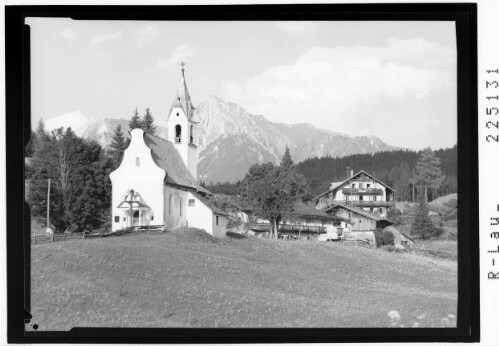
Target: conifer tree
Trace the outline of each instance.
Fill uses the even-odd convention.
[[[146,108],[146,112],[143,118],[142,123],[142,127],[145,132],[150,134],[153,135],[154,135],[156,131],[156,127],[154,125],[154,119],[151,113],[149,108]]]
[[[294,163],[291,156],[289,147],[290,146],[286,145],[285,152],[282,158],[281,162],[281,166],[284,167],[289,168],[293,166],[294,164]]]
[[[425,202],[428,202],[428,188],[437,189],[441,184],[445,178],[440,168],[440,159],[436,157],[432,150],[430,148],[426,148],[421,154],[419,159],[414,170],[414,178],[417,183],[422,187],[424,194]]]
[[[139,116],[139,114],[137,108],[135,108],[133,115],[131,119],[128,124],[129,126],[130,131],[136,128],[142,128],[142,122]]]
[[[411,235],[425,239],[435,238],[441,235],[443,231],[442,229],[435,226],[432,222],[428,214],[429,212],[428,204],[426,202],[424,195],[420,195],[418,199],[418,205],[414,216],[414,220],[412,224]]]
[[[127,141],[122,131],[121,125],[118,124],[118,125],[114,131],[113,137],[110,146],[111,150],[110,151],[113,162],[115,167],[118,167],[121,162],[123,155],[125,149],[126,149],[127,145]]]

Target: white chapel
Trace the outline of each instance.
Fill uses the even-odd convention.
[[[166,119],[168,135],[168,140],[146,133],[140,129],[131,130],[131,141],[125,152],[120,166],[110,174],[112,185],[112,231],[139,226],[164,226],[168,229],[183,227],[193,227],[202,229],[215,237],[222,237],[226,235],[227,215],[212,204],[207,197],[213,194],[199,185],[197,177],[198,148],[196,142],[198,122],[194,121],[194,110],[186,83],[184,64],[182,63],[180,83],[169,113]]]

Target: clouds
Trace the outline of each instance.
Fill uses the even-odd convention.
[[[149,45],[155,42],[160,35],[160,31],[157,25],[150,24],[141,27],[137,29],[132,40],[134,45],[139,48]]]
[[[84,129],[93,119],[87,117],[79,110],[75,110],[56,116],[49,118],[45,121],[45,128],[49,131],[60,127],[64,127],[66,128],[71,127],[76,134],[81,136]]]
[[[90,41],[90,45],[95,45],[100,44],[117,39],[122,36],[123,32],[124,31],[119,31],[115,32],[110,32],[99,34],[93,37]]]
[[[275,23],[275,28],[281,31],[292,34],[299,35],[304,35],[314,33],[318,24],[316,22],[306,21],[283,21]]]
[[[409,40],[389,39],[383,47],[350,46],[333,48],[312,47],[298,58],[294,64],[276,66],[267,69],[260,74],[250,78],[243,82],[226,82],[223,97],[246,107],[253,113],[264,114],[276,122],[294,123],[315,121],[315,125],[358,135],[373,134],[379,135],[379,124],[387,124],[395,120],[396,114],[407,116],[413,111],[405,108],[404,104],[424,103],[424,99],[436,91],[449,90],[453,91],[456,87],[456,63],[455,50],[441,46],[420,38]],[[427,112],[416,116],[419,121],[431,125],[431,117],[435,115]]]
[[[71,43],[78,41],[83,31],[84,30],[77,30],[70,28],[72,27],[66,26],[60,33],[59,31],[59,36]]]
[[[197,50],[190,43],[186,43],[176,48],[170,56],[166,59],[159,59],[156,64],[156,70],[159,71],[167,69],[173,65],[177,64],[188,57],[193,56],[197,54]]]

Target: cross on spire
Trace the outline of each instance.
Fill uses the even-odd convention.
[[[182,76],[184,74],[185,68],[183,67],[187,64],[183,61],[182,60],[180,64],[181,66]]]

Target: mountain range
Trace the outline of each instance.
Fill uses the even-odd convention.
[[[311,157],[341,157],[354,154],[362,154],[396,150],[400,149],[387,144],[375,136],[365,136],[355,137],[340,133],[318,128],[308,124],[285,124],[271,122],[261,115],[253,115],[237,104],[226,102],[212,95],[208,100],[198,105],[195,112],[195,120],[199,122],[200,131],[197,136],[200,151],[198,165],[199,178],[209,183],[222,182],[233,182],[243,178],[249,167],[255,163],[271,162],[278,164],[287,144],[295,162],[299,162]],[[111,142],[114,130],[119,123],[128,137],[128,119],[108,119],[92,121],[79,131],[81,136],[98,141],[103,147],[107,148]],[[156,135],[168,139],[166,128],[160,125],[165,122],[156,117],[155,123],[157,128]]]

